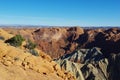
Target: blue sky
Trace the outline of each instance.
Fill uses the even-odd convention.
[[[17,24],[34,25],[40,25],[63,26],[120,26],[120,0],[0,0],[0,24]]]

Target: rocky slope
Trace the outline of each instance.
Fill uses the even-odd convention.
[[[11,28],[7,27],[9,28],[1,28],[4,30],[8,33],[12,35],[15,35],[19,34],[23,36],[25,37],[23,38],[29,39],[33,41],[34,41],[32,33],[36,30],[38,29],[36,28]]]
[[[112,53],[118,54],[116,53],[120,53],[120,29],[118,28],[112,28],[110,29],[105,30],[103,29],[90,30],[86,30],[85,33],[80,36],[76,41],[79,45],[78,47],[81,48],[88,48],[97,47],[101,48],[101,50],[106,56],[106,57],[110,56],[108,55]]]
[[[78,27],[74,27],[72,28],[42,28],[37,30],[33,33],[35,42],[37,42],[39,46],[39,49],[43,50],[44,52],[48,52],[49,56],[50,54],[52,58],[58,58],[58,57],[63,55],[63,54],[72,52],[76,48],[77,44],[71,44],[72,42],[72,40],[76,40],[79,36],[79,35],[83,34],[83,29],[82,29]]]
[[[61,56],[66,53],[70,53],[73,52],[76,48],[78,44],[76,43],[74,43],[72,42],[80,37],[78,36],[84,33],[84,30],[83,29],[79,27],[74,27],[68,28],[62,27],[64,28],[39,28],[41,29],[33,28],[17,28],[19,29],[15,28],[3,28],[3,29],[11,34],[19,34],[23,35],[27,40],[29,38],[30,39],[38,44],[38,48],[43,51],[49,55],[53,58],[59,58],[57,57]]]
[[[49,55],[61,66],[62,70],[64,69],[68,72],[72,72],[77,79],[78,80],[120,80],[119,76],[120,76],[120,34],[120,30],[119,28],[103,29],[104,28],[96,29],[83,29],[79,27],[71,27],[67,28],[50,28],[30,29],[17,29],[17,33],[18,33],[22,34],[24,37],[32,39],[32,40],[38,44],[38,48],[42,51]],[[10,32],[12,30],[7,29],[6,31]],[[15,34],[16,32],[16,30],[15,30],[13,34]],[[56,75],[56,74],[57,73],[53,74]]]
[[[10,38],[14,36],[10,34],[9,34],[5,31],[2,29],[0,29],[0,39],[5,40],[9,39]]]
[[[103,29],[105,28],[98,29],[100,28],[96,29],[83,29],[79,27],[72,27],[70,28],[41,28],[33,32],[33,36],[36,43],[38,43],[38,45],[39,49],[45,51],[43,52],[48,52],[49,55],[53,57],[51,58],[57,58],[63,55],[64,54],[68,54],[74,52],[74,50],[83,48],[87,49],[91,48],[96,47],[100,48],[102,53],[108,58],[111,53],[115,53],[116,54],[120,52],[120,29],[118,28]]]
[[[72,76],[72,74],[68,72],[66,72],[60,68],[60,66],[53,61],[52,60],[50,57],[43,52],[39,50],[38,49],[39,56],[34,56],[28,52],[24,49],[11,46],[8,44],[4,43],[4,40],[0,40],[0,80],[75,80],[74,76]],[[1,34],[4,34],[4,30],[1,30],[1,32],[0,37],[1,36],[4,37],[5,35],[3,36]],[[7,33],[5,33],[7,35],[10,35]]]
[[[77,80],[118,80],[120,79],[119,75],[120,77],[120,54],[112,54],[109,58],[105,58],[104,54],[100,52],[101,51],[97,48],[93,48],[91,49],[81,49],[77,50],[74,52],[70,54],[65,55],[55,60],[59,65],[60,63],[61,67],[65,69],[69,72],[71,72],[76,76]]]

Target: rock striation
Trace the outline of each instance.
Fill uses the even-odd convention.
[[[114,54],[110,56],[112,57],[106,58],[104,55],[99,49],[100,48],[93,47],[95,48],[87,49],[81,49],[77,50],[74,52],[70,54],[63,55],[63,56],[55,60],[60,66],[69,72],[72,72],[76,78],[78,80],[119,80],[120,78],[119,79],[120,73],[119,75],[120,71],[120,66],[119,64],[120,60],[118,58],[120,57],[119,54]]]

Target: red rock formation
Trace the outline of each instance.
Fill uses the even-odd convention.
[[[53,58],[57,58],[63,55],[63,54],[67,54],[71,53],[75,50],[81,48],[88,48],[97,47],[101,48],[101,51],[106,54],[115,53],[119,53],[120,51],[120,29],[116,28],[106,29],[102,28],[98,29],[83,29],[79,27],[68,27],[60,28],[54,27],[56,28],[38,28],[40,29],[35,28],[31,29],[27,28],[23,29],[8,29],[5,31],[9,32],[13,32],[13,34],[18,34],[16,33],[22,34],[25,38],[29,38],[36,42],[38,44],[38,48],[43,51],[50,55]]]
[[[74,41],[78,38],[80,37],[78,36],[84,33],[83,29],[82,29],[78,27],[74,27],[72,28],[40,28],[40,29],[35,31],[33,35],[34,35],[34,39],[37,44],[38,42],[38,45],[39,49],[40,49],[49,54],[50,55],[52,56],[50,57],[57,58],[62,55],[66,53],[66,52],[68,53],[72,52],[76,48],[78,44],[74,43]]]
[[[97,47],[101,48],[101,51],[107,56],[109,55],[107,54],[114,53],[119,53],[120,51],[120,29],[116,28],[112,28],[107,30],[101,30],[103,29],[99,30],[100,29],[95,30],[91,30],[85,31],[85,33],[80,36],[76,41],[79,45],[79,48],[88,48]],[[83,39],[85,40],[82,40]]]

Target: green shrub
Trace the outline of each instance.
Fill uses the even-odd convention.
[[[31,50],[32,48],[33,50],[36,46],[36,44],[32,42],[32,41],[28,39],[27,43],[25,47]]]
[[[32,49],[28,51],[30,52],[30,53],[35,56],[39,56],[38,52],[36,50]]]
[[[5,41],[5,43],[8,43],[13,46],[18,47],[22,45],[22,43],[25,39],[20,35],[17,35]]]
[[[34,43],[29,39],[28,38],[27,44],[25,46],[29,51],[32,55],[37,56],[39,56],[38,52],[35,50],[36,44]]]

